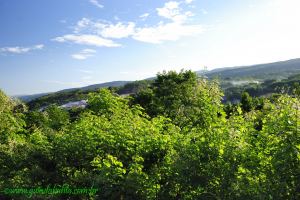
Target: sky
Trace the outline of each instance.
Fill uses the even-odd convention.
[[[105,82],[121,80],[139,80],[155,76],[158,72],[185,69],[197,70],[258,64],[291,59],[300,57],[300,0],[163,0],[21,0],[0,0],[0,89],[10,95],[19,95],[52,92],[68,88],[80,87]]]

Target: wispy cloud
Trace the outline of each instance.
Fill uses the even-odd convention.
[[[72,58],[79,60],[84,60],[90,57],[95,56],[93,55],[97,52],[95,50],[91,49],[84,49],[78,53],[74,54],[71,55]]]
[[[162,7],[156,8],[156,15],[162,18],[160,23],[149,26],[143,26],[131,21],[123,22],[119,21],[115,23],[103,20],[94,20],[87,18],[83,18],[77,22],[73,28],[73,32],[74,33],[55,38],[53,40],[60,42],[71,42],[79,44],[90,45],[101,47],[118,47],[122,45],[114,41],[115,40],[125,38],[130,38],[138,41],[156,44],[157,43],[161,43],[165,41],[174,41],[178,40],[182,37],[189,36],[193,36],[202,33],[205,29],[199,24],[191,24],[193,14],[191,11],[185,10],[184,4],[193,2],[189,1],[167,1]],[[86,59],[86,56],[79,54],[72,56],[76,59]],[[138,17],[144,20],[149,17],[149,13],[145,13]]]
[[[74,28],[74,33],[90,33],[98,35],[104,38],[111,38],[118,39],[125,38],[130,36],[134,33],[135,29],[135,25],[136,26],[134,22],[119,22],[115,23],[115,24],[110,22],[101,20],[97,21],[92,20],[87,18],[81,18],[83,19],[79,20]]]
[[[74,33],[79,33],[84,30],[85,30],[90,27],[94,25],[91,24],[93,23],[90,19],[83,17],[85,18],[83,18],[77,22],[75,27],[74,28]]]
[[[164,7],[160,8],[158,8],[156,9],[159,16],[176,21],[176,18],[181,17],[180,13],[179,8],[180,3],[175,1],[170,1],[165,3]]]
[[[99,8],[103,8],[104,6],[103,5],[98,2],[100,1],[94,0],[89,0],[90,3]]]
[[[165,3],[164,7],[159,8],[155,9],[157,10],[158,17],[159,16],[172,20],[174,22],[178,23],[182,23],[186,21],[188,17],[194,16],[193,15],[193,13],[189,11],[183,12],[182,7],[181,9],[180,4],[182,3],[174,1],[170,1]]]
[[[96,50],[92,49],[84,49],[83,48],[82,53],[88,54],[92,54],[96,53]]]
[[[103,47],[118,47],[122,45],[118,44],[111,40],[103,38],[97,35],[86,34],[78,35],[72,34],[68,34],[63,36],[54,38],[53,40],[59,42],[72,42],[78,44],[94,46]]]
[[[188,4],[192,3],[194,0],[185,0],[185,3]]]
[[[185,36],[191,36],[202,33],[205,29],[200,25],[187,25],[176,23],[172,22],[174,23],[163,24],[153,27],[146,28],[142,28],[138,29],[137,33],[133,36],[133,38],[139,41],[150,43],[158,44],[163,42],[166,41],[175,41]]]
[[[202,33],[204,30],[203,26],[198,24],[193,25],[187,23],[189,17],[193,16],[193,13],[189,11],[183,11],[180,6],[181,2],[170,1],[165,3],[164,7],[155,9],[157,10],[157,15],[172,21],[168,23],[163,22],[155,26],[142,28],[138,28],[133,38],[139,41],[150,43],[155,43],[153,44],[161,43],[165,41],[175,41],[185,36],[193,36]]]
[[[150,14],[149,13],[145,13],[139,16],[142,20],[144,20],[150,16]]]
[[[135,30],[135,23],[131,22],[126,23],[128,24],[121,23],[123,22],[119,22],[116,24],[104,25],[100,33],[103,37],[108,38],[117,38],[115,39],[125,38],[130,36],[134,34]]]
[[[30,51],[36,50],[40,50],[44,48],[44,45],[42,44],[37,44],[39,45],[35,45],[30,47],[22,47],[18,46],[12,47],[4,47],[0,48],[0,52],[7,53],[17,54],[21,54],[28,53]]]

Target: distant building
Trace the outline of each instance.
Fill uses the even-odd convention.
[[[82,101],[69,102],[60,106],[59,107],[63,109],[69,109],[67,110],[74,108],[86,108],[88,104],[87,105],[87,100],[80,100]],[[44,112],[47,108],[49,106],[44,106],[40,108],[39,111],[40,112]]]
[[[70,102],[66,104],[60,106],[60,107],[65,109],[80,108],[86,108],[87,104],[87,100],[82,100],[80,101]]]

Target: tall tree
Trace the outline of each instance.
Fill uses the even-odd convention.
[[[250,93],[244,92],[243,91],[241,98],[241,107],[244,112],[248,112],[252,110],[253,106],[253,102],[252,97],[248,94]]]
[[[134,98],[134,102],[139,104],[144,107],[149,115],[154,116],[162,115],[170,118],[177,126],[184,127],[199,126],[207,129],[213,122],[218,120],[218,113],[221,113],[222,107],[221,100],[222,94],[216,82],[209,82],[204,79],[198,78],[196,73],[192,72],[191,70],[185,71],[182,70],[178,73],[174,71],[159,73],[155,80],[149,88],[138,93]]]

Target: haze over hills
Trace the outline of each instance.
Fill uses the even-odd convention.
[[[300,73],[300,58],[296,59],[293,59],[285,61],[281,61],[272,63],[261,64],[249,66],[234,67],[220,68],[209,71],[196,71],[200,75],[204,75],[210,79],[216,77],[220,78],[223,82],[227,80],[234,81],[246,80],[246,82],[249,80],[257,80],[261,81],[268,80],[279,80],[287,78],[292,75]],[[91,91],[96,90],[100,88],[107,87],[119,87],[123,86],[133,81],[114,81],[98,84],[90,85],[85,87],[79,88],[75,88],[67,89],[56,92],[57,93],[69,92],[76,91]],[[52,93],[45,93],[41,94],[29,95],[17,96],[22,100],[27,102],[46,95],[50,94]],[[154,78],[149,78],[145,80],[151,80]]]

